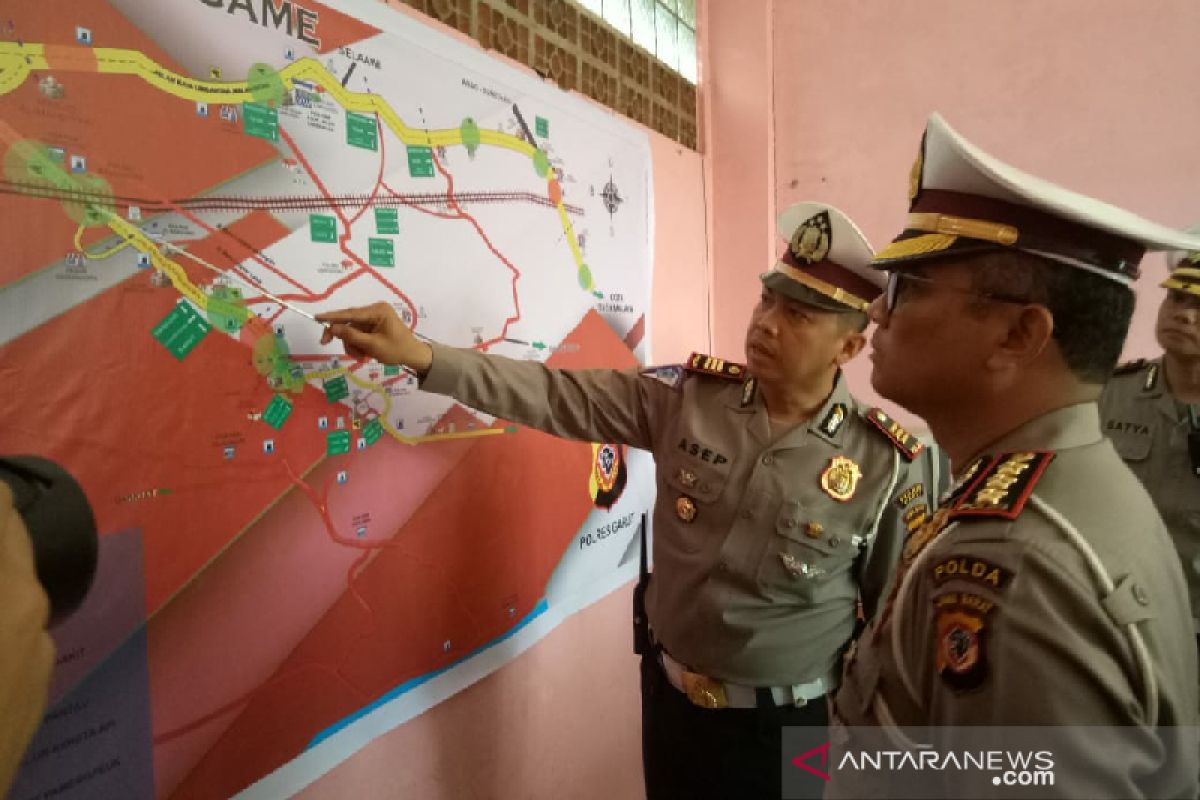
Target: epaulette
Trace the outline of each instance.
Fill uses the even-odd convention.
[[[746,366],[735,362],[728,362],[722,359],[700,353],[693,353],[689,358],[686,365],[688,371],[699,373],[736,381],[742,381],[746,375]]]
[[[1136,360],[1120,364],[1114,368],[1113,375],[1121,375],[1133,373],[1142,370],[1149,362],[1145,359],[1138,359]]]
[[[998,454],[992,457],[985,467],[981,468],[949,508],[949,519],[971,517],[998,517],[1010,520],[1016,519],[1032,494],[1034,487],[1056,454],[1052,451],[1024,451]]]
[[[910,461],[916,458],[924,449],[924,445],[913,435],[908,432],[879,408],[872,408],[862,416],[870,422],[892,442],[906,459]]]

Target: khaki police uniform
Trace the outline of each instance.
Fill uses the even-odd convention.
[[[451,396],[473,408],[565,438],[622,443],[651,451],[655,455],[657,496],[653,533],[654,574],[646,598],[652,632],[693,702],[705,706],[746,705],[744,687],[774,687],[777,702],[814,700],[833,688],[840,674],[840,657],[855,628],[858,595],[870,615],[885,591],[905,533],[923,521],[935,490],[929,452],[881,412],[864,409],[850,395],[841,375],[823,408],[806,424],[774,435],[754,378],[740,365],[697,354],[686,365],[648,370],[551,370],[537,363],[433,345],[433,363],[420,388]]]
[[[1118,453],[1148,491],[1165,523],[1180,557],[1188,587],[1196,633],[1200,633],[1200,476],[1194,472],[1188,444],[1191,421],[1186,405],[1175,400],[1166,385],[1162,369],[1162,360],[1138,361],[1118,367],[1099,401],[1104,433],[1112,440]]]
[[[853,750],[856,726],[881,726],[898,747],[914,744],[899,728],[931,725],[923,744],[952,748],[955,731],[940,726],[1120,726],[1130,729],[1120,747],[1102,747],[1102,734],[1064,728],[1055,745],[1055,783],[1045,794],[1066,797],[1195,797],[1198,764],[1195,737],[1156,730],[1156,726],[1196,726],[1197,720],[1196,654],[1180,566],[1168,534],[1147,495],[1101,432],[1096,405],[1080,404],[1045,414],[1009,433],[966,471],[956,490],[906,545],[896,591],[849,656],[844,682],[834,702],[833,742]],[[829,798],[887,796],[888,773],[837,769],[825,795]],[[1013,750],[1021,744],[999,741]]]

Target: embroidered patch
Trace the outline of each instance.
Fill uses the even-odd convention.
[[[902,558],[905,565],[910,564],[919,554],[947,525],[950,521],[949,509],[942,508],[935,512],[932,516],[907,537],[902,553]]]
[[[925,488],[923,483],[915,483],[898,495],[895,502],[899,508],[906,508],[915,500],[925,495]]]
[[[906,510],[903,516],[903,521],[907,530],[910,534],[917,530],[928,518],[928,507],[926,503],[919,503]]]
[[[837,403],[833,405],[817,428],[826,436],[831,437],[835,436],[842,426],[845,420],[847,410],[845,405],[841,403]]]
[[[853,497],[858,483],[862,476],[861,468],[852,460],[844,456],[834,456],[820,476],[820,484],[823,491],[838,502],[847,502]]]
[[[744,365],[733,362],[728,362],[722,359],[700,353],[693,353],[688,360],[686,368],[690,371],[731,380],[741,380],[745,377],[746,369]]]
[[[678,387],[681,383],[684,375],[683,367],[679,365],[669,365],[643,370],[640,374],[658,381],[669,387],[674,388]]]
[[[1012,571],[984,559],[971,556],[956,556],[943,559],[933,565],[932,574],[934,583],[939,586],[951,580],[962,580],[979,584],[995,590],[1003,590],[1011,580],[1013,575]]]
[[[1023,509],[1037,482],[1055,455],[1052,451],[1029,451],[1000,454],[994,457],[986,468],[982,469],[951,508],[951,517],[989,516],[1014,520]]]
[[[987,677],[986,633],[984,615],[961,605],[947,605],[938,610],[935,623],[935,655],[936,669],[943,682],[956,691],[970,691],[982,686]]]
[[[924,446],[916,437],[909,433],[879,408],[874,408],[865,414],[866,419],[887,436],[906,458],[911,461],[922,452]]]

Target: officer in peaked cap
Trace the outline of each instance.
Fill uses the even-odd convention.
[[[873,253],[863,235],[841,211],[821,203],[801,203],[783,212],[779,229],[788,246],[778,263],[762,276],[762,294],[747,329],[744,365],[696,352],[682,365],[642,370],[555,371],[540,364],[417,341],[386,304],[321,315],[352,354],[409,366],[422,376],[421,389],[449,395],[474,408],[566,438],[623,443],[654,452],[657,473],[652,575],[645,587],[646,646],[642,658],[643,746],[646,785],[649,798],[779,798],[781,791],[781,728],[786,725],[826,726],[828,694],[839,681],[842,655],[858,624],[858,604],[872,614],[894,569],[903,535],[924,520],[937,487],[930,453],[881,411],[860,407],[848,390],[840,368],[863,349],[868,304],[880,293],[884,280],[869,265]]]
[[[1118,357],[1133,308],[1132,283],[1146,249],[1200,248],[1200,240],[1021,172],[973,146],[936,114],[930,117],[912,179],[906,229],[874,260],[888,275],[887,291],[870,308],[875,322],[872,383],[880,393],[922,416],[950,458],[957,482],[930,520],[907,540],[892,593],[847,660],[846,674],[834,701],[833,756],[884,740],[893,748],[923,748],[936,754],[980,745],[977,726],[987,726],[986,750],[1043,750],[1051,754],[1055,797],[1195,797],[1198,772],[1196,655],[1184,578],[1167,531],[1147,494],[1102,434],[1096,400]],[[1004,777],[987,771],[929,770],[906,777],[933,781],[918,788],[926,796],[991,796]],[[833,770],[826,797],[884,796],[899,777],[845,764]]]
[[[1163,354],[1155,360],[1139,360],[1119,366],[1106,386],[1099,404],[1104,430],[1123,459],[1149,492],[1166,524],[1182,562],[1190,596],[1194,628],[1200,642],[1200,252],[1171,251],[1166,254],[1170,273],[1160,285],[1168,290],[1158,310],[1155,333]],[[1200,225],[1189,230],[1200,235]]]

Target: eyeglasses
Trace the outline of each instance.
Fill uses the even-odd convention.
[[[889,315],[893,312],[904,292],[906,285],[911,282],[933,285],[946,290],[974,296],[980,298],[1002,303],[1024,304],[1029,302],[1027,299],[977,291],[955,286],[924,276],[892,269],[888,274],[884,297],[884,309]]]

